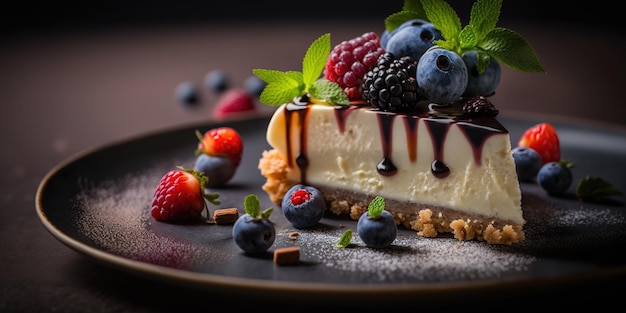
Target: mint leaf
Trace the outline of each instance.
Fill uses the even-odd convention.
[[[349,229],[347,229],[342,235],[339,240],[336,246],[338,248],[344,248],[350,245],[352,237],[352,231]]]
[[[255,69],[251,72],[267,83],[260,95],[259,100],[263,103],[270,106],[278,106],[292,101],[294,98],[302,96],[308,93],[313,97],[319,98],[323,102],[335,105],[349,105],[349,101],[346,93],[342,90],[338,84],[326,80],[320,77],[325,67],[331,48],[330,34],[327,33],[316,39],[309,47],[306,52],[302,62],[302,72],[292,71],[283,72],[277,70]]]
[[[392,14],[388,16],[385,20],[385,29],[389,32],[391,32],[397,28],[402,24],[407,21],[414,19],[418,19],[427,20],[427,17],[420,0],[405,0],[401,11]]]
[[[494,28],[484,39],[479,45],[479,47],[501,62],[516,70],[531,72],[545,72],[545,69],[541,66],[535,53],[530,45],[522,36],[511,30],[504,28]]]
[[[481,42],[489,32],[495,28],[499,18],[502,4],[502,0],[493,0],[491,1],[478,1],[473,4],[470,14],[470,20],[469,25],[471,25],[472,30],[478,42]]]
[[[460,18],[448,3],[442,0],[421,0],[424,9],[429,21],[435,25],[435,27],[441,31],[442,37],[446,40],[435,40],[434,44],[446,49],[458,52],[459,42],[459,34],[462,28]]]
[[[588,176],[579,181],[576,189],[576,193],[577,197],[583,201],[592,202],[602,201],[601,200],[608,196],[616,195],[620,195],[623,193],[612,185],[601,178]]]
[[[244,211],[248,214],[253,217],[256,217],[260,215],[260,206],[258,198],[255,194],[248,194],[244,199]]]
[[[282,81],[277,81],[272,83],[268,83],[264,89],[259,97],[259,100],[267,105],[273,106],[277,106],[289,102],[294,98],[303,94],[299,84],[294,84],[294,80],[290,79],[286,79]]]
[[[310,95],[315,98],[319,100],[330,104],[341,105],[350,105],[350,101],[346,94],[340,86],[335,82],[330,81],[326,79],[320,79],[315,81],[309,90]]]
[[[373,199],[372,199],[368,206],[368,217],[372,219],[378,219],[385,207],[385,205],[384,198],[380,196],[377,196]]]
[[[331,50],[331,45],[330,34],[326,33],[314,41],[307,50],[307,51],[303,59],[302,71],[303,75],[303,80],[305,87],[305,92],[309,90],[307,89],[319,78],[325,66],[326,62]]]

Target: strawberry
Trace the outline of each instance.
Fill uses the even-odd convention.
[[[531,148],[537,152],[542,158],[542,164],[545,164],[549,162],[556,162],[560,161],[560,144],[558,134],[552,125],[548,123],[540,123],[526,130],[521,137],[518,143],[518,146]]]
[[[208,179],[204,174],[188,169],[179,167],[166,173],[159,182],[156,188],[151,205],[151,216],[157,220],[167,222],[182,222],[200,218],[203,210],[207,208],[205,199],[216,205],[221,203],[217,200],[219,196],[217,193],[211,194],[205,193],[205,185]]]
[[[241,160],[243,149],[243,142],[238,132],[234,129],[230,127],[218,127],[207,131],[203,134],[196,130],[196,135],[199,140],[198,147],[196,151],[196,155],[204,153],[210,156],[225,156],[231,159],[234,166],[238,166]]]
[[[213,112],[213,116],[219,119],[222,119],[230,116],[233,114],[245,112],[252,112],[256,110],[255,101],[253,96],[248,93],[243,89],[235,88],[237,89],[231,89],[221,95],[219,99]]]

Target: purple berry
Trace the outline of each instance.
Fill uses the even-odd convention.
[[[316,188],[311,186],[307,186],[300,184],[296,184],[288,190],[283,198],[281,207],[286,219],[291,222],[294,227],[300,229],[309,228],[317,225],[323,216],[325,209],[325,203],[322,193]]]
[[[541,157],[534,149],[522,146],[518,146],[512,150],[515,163],[516,169],[517,174],[520,181],[529,182],[535,182],[539,171],[542,166],[542,161]]]
[[[553,162],[544,163],[537,175],[537,181],[542,188],[550,195],[556,195],[564,193],[569,188],[572,183],[572,174],[570,168],[566,164],[559,162]]]

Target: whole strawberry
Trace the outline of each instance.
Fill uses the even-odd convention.
[[[234,129],[230,127],[217,127],[219,128],[214,128],[207,131],[203,134],[196,130],[196,135],[199,141],[197,150],[196,151],[196,155],[203,153],[212,156],[218,156],[227,157],[231,159],[233,165],[237,167],[240,163],[243,151],[243,142],[238,132]]]
[[[560,161],[560,143],[558,135],[556,131],[552,125],[544,122],[533,126],[525,131],[518,142],[518,146],[530,148],[536,151],[541,157],[543,165],[549,162],[556,162]]]
[[[244,89],[236,88],[227,91],[220,96],[213,112],[213,117],[220,119],[226,118],[238,113],[250,113],[256,111],[255,101],[254,97]]]
[[[182,222],[189,221],[201,218],[203,210],[207,209],[205,199],[216,205],[221,204],[218,200],[219,194],[209,194],[205,193],[206,176],[193,170],[178,167],[166,173],[160,180],[156,188],[151,205],[151,216],[157,220],[165,222]]]

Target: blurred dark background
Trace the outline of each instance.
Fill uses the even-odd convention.
[[[75,1],[62,0],[60,1],[24,1],[14,2],[0,13],[0,28],[4,34],[20,34],[45,31],[64,31],[80,29],[84,30],[104,28],[177,24],[220,23],[260,23],[277,19],[292,20],[326,20],[383,18],[401,9],[403,0],[373,0],[349,1],[321,0],[301,2],[269,1],[212,1],[202,0],[152,1],[143,0]],[[588,28],[601,27],[601,31],[620,31],[624,29],[618,15],[620,11],[612,4],[605,2],[582,5],[571,2],[553,2],[538,0],[504,0],[500,18],[501,22],[521,20],[559,25],[568,24],[573,26],[572,33],[578,28]],[[468,18],[473,0],[448,0],[463,21]]]

